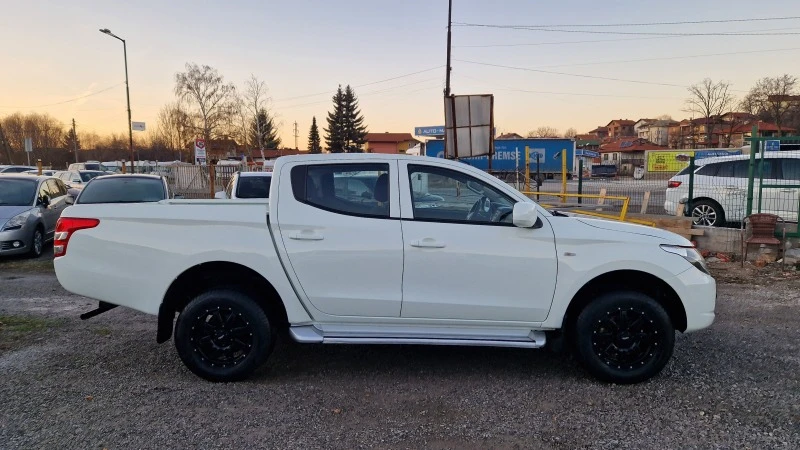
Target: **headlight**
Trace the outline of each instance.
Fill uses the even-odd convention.
[[[673,245],[662,245],[660,246],[664,251],[681,256],[697,268],[703,272],[710,275],[710,273],[703,257],[694,247],[679,246]]]
[[[3,226],[2,231],[20,229],[25,223],[32,212],[31,210],[24,212],[15,216],[7,221],[5,225]]]

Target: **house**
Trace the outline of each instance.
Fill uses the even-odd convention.
[[[589,131],[587,134],[593,135],[601,139],[606,138],[609,136],[607,127],[599,126],[593,130]]]
[[[635,137],[634,128],[635,121],[624,119],[616,119],[608,123],[606,127],[608,130],[608,137],[612,138],[629,137]]]
[[[599,152],[601,155],[601,164],[612,164],[618,166],[620,175],[632,175],[635,167],[645,167],[645,152],[651,150],[666,150],[668,147],[655,144],[647,140],[636,137],[625,137],[623,138],[611,139],[600,145]]]
[[[635,122],[633,127],[634,129],[634,136],[645,139],[647,139],[647,131],[650,124],[656,120],[654,119],[640,119]]]
[[[365,152],[370,153],[377,153],[390,154],[405,153],[408,149],[417,145],[421,142],[415,139],[410,133],[392,133],[387,132],[383,133],[367,133],[365,140]]]
[[[748,141],[752,136],[752,127],[757,126],[757,137],[783,137],[793,135],[797,130],[794,128],[783,126],[779,132],[776,124],[759,121],[751,121],[736,126],[732,129],[730,137],[730,147],[740,147],[747,145]]]
[[[657,145],[664,146],[669,146],[669,132],[671,126],[678,124],[678,122],[671,120],[650,120],[645,123],[639,125],[637,132],[637,137],[647,140]]]
[[[577,149],[593,150],[597,150],[602,142],[602,139],[593,134],[579,134],[574,137]]]
[[[524,137],[516,133],[505,133],[498,136],[494,139],[497,140],[518,139],[525,139]]]

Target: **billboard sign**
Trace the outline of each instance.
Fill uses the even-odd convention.
[[[767,140],[765,141],[764,142],[764,150],[767,151],[780,151],[780,141],[778,140]]]
[[[447,158],[457,158],[472,157],[490,154],[494,143],[493,128],[493,95],[489,94],[473,95],[451,96],[444,98],[445,108],[445,154]]]
[[[133,131],[145,131],[146,127],[145,126],[145,122],[131,122],[131,126]]]

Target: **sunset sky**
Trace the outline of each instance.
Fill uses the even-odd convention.
[[[158,109],[174,99],[174,76],[188,62],[210,65],[241,88],[251,73],[267,82],[285,146],[294,147],[293,122],[299,123],[299,148],[305,148],[312,115],[323,125],[337,84],[354,85],[370,132],[413,132],[414,126],[443,124],[442,90],[444,86],[447,0],[232,1],[102,1],[72,0],[65,2],[31,0],[5,3],[0,18],[0,40],[4,54],[0,80],[0,117],[15,112],[47,112],[66,124],[74,117],[80,129],[102,133],[127,133],[122,44],[97,30],[104,27],[127,40],[133,121],[146,121],[149,130],[155,128]],[[524,133],[544,125],[585,132],[614,118],[635,119],[669,114],[678,119],[689,115],[683,112],[687,86],[708,77],[731,82],[736,95],[742,96],[758,78],[788,73],[800,77],[800,19],[652,26],[634,26],[639,23],[789,17],[800,16],[800,0],[779,0],[757,3],[742,0],[661,2],[573,0],[549,1],[519,0],[454,0],[453,22],[498,25],[550,25],[550,31],[458,26],[453,27],[453,94],[494,93],[497,131]],[[659,36],[621,33],[733,33],[726,36]],[[629,26],[576,28],[565,25],[622,23]],[[781,33],[768,36],[747,36],[742,33]]]

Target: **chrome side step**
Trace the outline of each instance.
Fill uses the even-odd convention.
[[[385,345],[392,344],[425,345],[481,346],[498,347],[525,348],[542,348],[546,342],[545,332],[540,330],[514,330],[508,331],[496,330],[431,328],[425,327],[385,327],[368,329],[357,327],[334,327],[326,332],[314,325],[292,326],[289,332],[295,341],[302,343],[347,344],[376,344]]]

